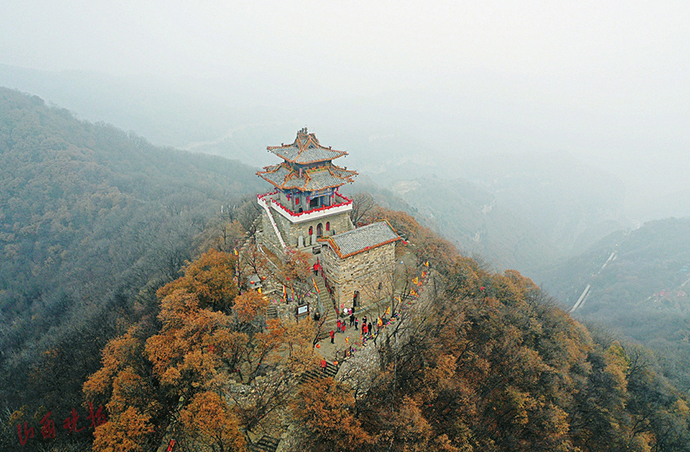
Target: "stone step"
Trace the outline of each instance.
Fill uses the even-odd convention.
[[[270,303],[267,309],[267,310],[266,314],[267,318],[271,318],[274,319],[278,317],[277,312],[277,307],[274,303]]]
[[[316,381],[323,378],[330,377],[335,378],[336,375],[339,369],[339,366],[336,366],[329,362],[327,362],[326,371],[324,372],[320,366],[316,369],[312,369],[306,372],[301,375],[300,380],[303,383]]]
[[[331,308],[335,309],[333,302],[329,293],[328,292],[325,282],[322,276],[316,276],[315,279],[317,286],[319,290],[319,298],[325,310],[330,311]]]
[[[259,442],[249,445],[249,450],[252,452],[275,452],[277,449],[280,442],[280,439],[275,438],[265,435],[260,438]]]
[[[339,365],[337,366],[329,362],[327,362],[326,373],[326,375],[333,377],[336,375],[339,369]]]

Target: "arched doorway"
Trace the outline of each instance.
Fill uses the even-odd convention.
[[[323,233],[323,227],[322,223],[319,223],[317,226],[317,238],[320,237],[322,237]]]

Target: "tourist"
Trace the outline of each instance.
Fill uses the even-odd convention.
[[[368,324],[368,331],[371,336],[373,333],[372,324],[370,321]]]
[[[340,331],[341,329],[341,323],[342,323],[340,319],[338,319],[337,322],[337,330]]]
[[[323,357],[321,361],[321,366],[323,373],[326,373],[327,363],[325,359]]]
[[[353,326],[354,324],[355,318],[354,314],[350,314],[350,326]]]
[[[332,344],[334,344],[334,332],[332,329],[329,334],[330,334],[331,345]]]
[[[358,330],[358,320],[356,317],[354,321],[355,330]]]

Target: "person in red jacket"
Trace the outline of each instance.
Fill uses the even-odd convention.
[[[332,329],[330,332],[330,336],[331,344],[334,344],[334,332]]]

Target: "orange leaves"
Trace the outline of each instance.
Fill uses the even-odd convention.
[[[137,337],[134,329],[109,343],[103,351],[103,368],[90,377],[83,389],[89,399],[96,396],[110,399],[106,405],[112,424],[98,432],[95,450],[139,450],[132,442],[132,438],[151,449],[150,444],[160,440],[160,434],[152,434],[151,423],[164,428],[179,419],[187,437],[181,441],[188,450],[243,450],[245,442],[239,427],[250,430],[292,395],[299,380],[298,376],[312,365],[315,358],[312,346],[314,324],[310,321],[283,324],[279,319],[264,319],[269,302],[256,292],[250,291],[237,297],[237,289],[232,281],[234,274],[234,257],[217,251],[210,251],[187,267],[184,276],[160,289],[161,309],[158,316],[162,329],[145,341]],[[220,395],[227,390],[230,373],[255,389],[250,395],[235,400],[237,411],[252,414],[239,420],[237,413],[230,410]],[[296,254],[293,270],[309,272],[304,255]],[[171,417],[172,412],[180,412],[179,418]]]
[[[168,295],[162,302],[162,309],[159,317],[163,324],[161,333],[150,337],[146,343],[146,353],[153,366],[154,373],[161,379],[161,383],[170,387],[178,385],[187,386],[192,380],[204,385],[218,379],[217,371],[223,351],[232,348],[232,339],[228,330],[231,325],[231,318],[223,313],[198,308],[195,295],[178,290]],[[216,353],[217,346],[221,355]]]
[[[93,452],[142,452],[151,450],[151,446],[147,440],[147,436],[152,433],[154,429],[150,422],[150,416],[146,414],[142,414],[139,410],[130,406],[121,413],[110,417],[108,422],[96,428],[94,435],[95,439],[93,445]]]
[[[372,443],[373,439],[362,427],[360,422],[352,413],[355,401],[351,390],[330,378],[326,378],[301,387],[299,392],[292,405],[293,412],[299,422],[303,424],[305,431],[302,440],[306,445],[310,445],[313,450],[319,450],[319,444],[322,448],[327,445],[332,450],[355,450],[359,447]]]
[[[312,272],[309,262],[310,256],[303,252],[287,248],[285,253],[286,257],[281,269],[281,276],[285,285],[304,284],[310,282]]]
[[[244,435],[239,431],[240,426],[238,418],[227,406],[217,393],[207,391],[196,394],[190,403],[179,413],[185,433],[190,438],[189,442],[195,445],[194,450],[205,450],[204,447],[212,446],[214,450],[244,450],[245,444]]]
[[[145,406],[149,403],[148,397],[152,394],[147,390],[147,385],[143,378],[136,373],[130,366],[123,370],[114,378],[112,396],[107,405],[108,411],[112,413],[121,412],[125,410],[128,405]]]
[[[286,350],[282,354],[286,359],[283,364],[292,372],[297,374],[303,372],[312,367],[316,364],[317,358],[312,345],[312,339],[315,333],[315,324],[308,321],[303,321],[298,323],[292,323],[285,326],[282,330],[283,331],[282,338],[276,334],[273,338],[273,341],[280,341]],[[273,328],[272,332],[277,330]]]
[[[238,290],[233,280],[235,273],[235,258],[230,254],[215,250],[209,250],[198,259],[187,266],[183,277],[176,280],[159,289],[157,293],[160,298],[164,298],[178,289],[197,295],[201,307],[209,307],[215,310],[225,310],[231,307],[233,299],[237,296]]]
[[[241,323],[251,323],[259,315],[265,315],[268,305],[268,301],[260,294],[257,291],[251,290],[236,298],[234,303],[233,310],[237,315]]]
[[[119,371],[141,361],[143,346],[143,341],[135,337],[137,331],[136,327],[131,327],[124,335],[109,341],[103,351],[102,363],[103,367],[88,378],[84,384],[83,389],[88,399],[92,400],[97,397],[102,397],[107,395],[111,387],[114,378]]]
[[[379,440],[379,444],[384,443],[393,443],[397,444],[400,450],[420,452],[424,452],[430,450],[438,450],[432,447],[430,442],[433,438],[434,434],[433,428],[424,416],[419,404],[412,398],[408,396],[404,396],[398,403],[389,408],[388,415],[384,421],[385,427],[382,431]]]

